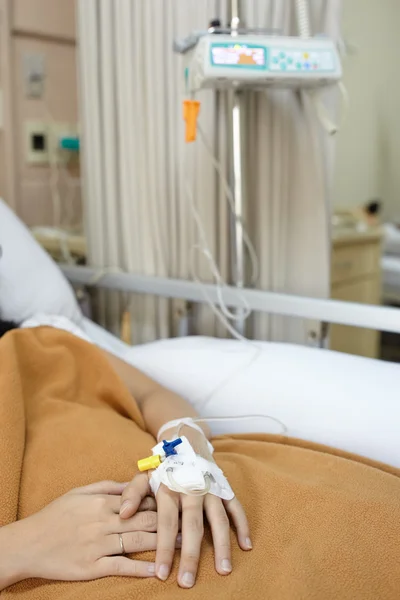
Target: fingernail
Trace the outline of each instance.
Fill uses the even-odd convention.
[[[152,575],[156,574],[155,573],[155,566],[156,565],[152,564],[148,566],[148,573]]]
[[[254,548],[253,547],[252,543],[250,538],[246,538],[246,546],[250,549]]]
[[[129,509],[131,509],[133,505],[131,501],[127,500],[125,501],[124,501],[120,509],[120,514],[121,516],[129,511]]]
[[[232,566],[230,560],[226,559],[224,559],[223,561],[222,559],[221,566],[222,570],[228,573],[230,573],[232,570]]]
[[[168,578],[170,570],[169,566],[167,565],[161,565],[158,570],[158,578],[164,581]]]
[[[182,583],[187,587],[192,587],[194,584],[194,577],[192,573],[187,572],[183,575],[182,579]]]

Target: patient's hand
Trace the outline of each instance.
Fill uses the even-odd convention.
[[[21,548],[26,548],[19,573],[13,580],[5,580],[5,586],[29,578],[39,578],[55,580],[82,581],[117,575],[132,577],[153,577],[155,572],[154,563],[131,560],[121,555],[120,533],[122,537],[124,549],[126,553],[156,549],[156,518],[154,500],[146,498],[147,492],[147,484],[135,486],[137,502],[131,512],[130,518],[122,520],[119,515],[122,493],[126,485],[113,482],[102,482],[73,490],[58,499],[34,515],[0,529],[8,546],[9,539],[12,543],[7,553],[14,556],[14,561],[22,557]],[[20,545],[13,547],[13,540],[19,538]]]
[[[156,575],[164,581],[169,576],[175,551],[175,543],[179,526],[179,512],[182,511],[182,550],[178,578],[179,586],[189,588],[194,585],[198,568],[202,538],[204,533],[203,518],[204,511],[211,528],[215,554],[215,568],[220,575],[228,575],[232,570],[230,540],[230,517],[236,529],[239,546],[244,550],[251,550],[249,527],[244,510],[236,497],[230,501],[223,501],[219,498],[210,494],[203,496],[192,496],[173,492],[162,484],[157,494],[157,538]],[[126,487],[122,495],[121,518],[130,518],[143,491],[143,486],[147,485],[146,493],[150,493],[147,475],[141,474],[134,478],[131,484]],[[209,452],[202,436],[193,430],[185,432],[195,450],[208,460],[213,460]]]

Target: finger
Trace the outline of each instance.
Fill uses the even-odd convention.
[[[106,532],[107,534],[137,531],[156,532],[158,528],[157,526],[158,520],[157,513],[153,511],[141,511],[143,512],[138,512],[132,517],[128,519],[121,519],[118,513],[111,517],[107,517],[106,528]],[[178,531],[181,532],[181,521],[179,518],[178,525]]]
[[[100,494],[121,495],[128,484],[126,483],[120,483],[112,481],[101,481],[103,482],[98,482],[72,490],[72,493],[89,494]]]
[[[157,535],[154,533],[149,533],[139,531],[135,532],[131,532],[122,534],[122,536],[124,547],[126,553],[135,553],[140,552],[151,551],[156,550],[157,542]],[[118,548],[116,554],[120,554],[120,550],[119,537],[114,535],[114,548]]]
[[[215,554],[215,567],[218,573],[222,575],[227,575],[232,571],[230,534],[230,524],[226,511],[222,502],[218,497],[211,495],[207,495],[204,503],[206,516],[211,528]]]
[[[138,508],[136,512],[155,511],[157,510],[157,505],[155,499],[149,496],[147,496],[141,503]],[[118,514],[120,513],[121,503],[121,499],[116,497],[116,501],[114,513]]]
[[[242,550],[252,550],[252,545],[248,521],[244,510],[237,498],[236,497],[230,501],[224,502],[225,507],[228,514],[231,518],[234,525],[236,529],[239,546],[240,546]]]
[[[144,511],[139,513],[137,513],[132,517],[128,519],[121,519],[119,515],[114,515],[107,524],[107,533],[111,534],[120,533],[125,533],[137,531],[148,532],[157,532],[157,513],[153,511]]]
[[[156,550],[157,546],[157,536],[155,533],[135,532],[130,532],[122,535],[125,551],[127,553],[135,553],[139,552],[152,551]],[[175,549],[181,548],[182,541],[179,534],[175,540]],[[118,541],[119,544],[119,538]]]
[[[179,495],[171,491],[163,485],[161,485],[157,494],[158,517],[157,526],[157,542],[156,565],[156,573],[158,578],[164,581],[167,579],[170,573],[175,551],[175,542],[178,534],[179,522]]]
[[[149,494],[150,490],[148,476],[145,474],[140,474],[133,479],[132,482],[127,485],[123,491],[121,501],[120,514],[121,518],[126,519],[132,517],[136,512],[144,498]]]
[[[188,496],[184,495],[181,500],[182,508],[182,550],[178,578],[179,586],[186,588],[190,588],[194,585],[197,573],[200,556],[201,545],[204,533],[203,508],[204,496]]]
[[[104,501],[107,508],[111,514],[118,514],[119,516],[119,512],[121,501],[121,494],[119,495],[105,494],[98,494],[98,497],[102,498]]]
[[[157,505],[156,501],[153,497],[149,496],[147,496],[141,503],[138,508],[138,512],[145,511],[156,511],[157,509]]]
[[[154,563],[131,560],[129,558],[121,556],[114,556],[110,557],[106,557],[102,558],[97,561],[94,575],[97,578],[114,576],[135,577],[143,578],[154,577],[155,573],[155,567]]]
[[[121,534],[123,542],[124,550],[126,554],[150,551],[156,550],[157,544],[157,534],[139,531],[137,532],[129,532]],[[118,534],[113,534],[106,537],[106,545],[104,548],[104,553],[110,556],[113,555],[121,555],[121,546],[119,536]],[[181,543],[182,541],[179,535],[175,541],[175,548],[177,549],[181,548]]]

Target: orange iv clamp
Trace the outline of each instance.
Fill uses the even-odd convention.
[[[185,140],[187,144],[196,140],[197,132],[197,120],[200,110],[200,102],[192,100],[183,100],[183,113],[184,119],[186,123],[186,129]]]

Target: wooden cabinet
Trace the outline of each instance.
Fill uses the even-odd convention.
[[[86,238],[82,235],[74,234],[69,234],[66,231],[62,237],[57,233],[57,229],[52,232],[51,228],[46,228],[49,230],[45,233],[41,232],[39,227],[31,231],[36,240],[51,256],[56,262],[80,262],[81,264],[86,262],[87,250]]]
[[[382,233],[380,229],[363,232],[338,232],[333,235],[331,278],[332,284],[331,297],[337,300],[377,305],[381,303],[381,247]],[[373,358],[379,357],[380,349],[380,333],[373,330],[337,325],[332,325],[330,333],[330,346],[332,350]]]

